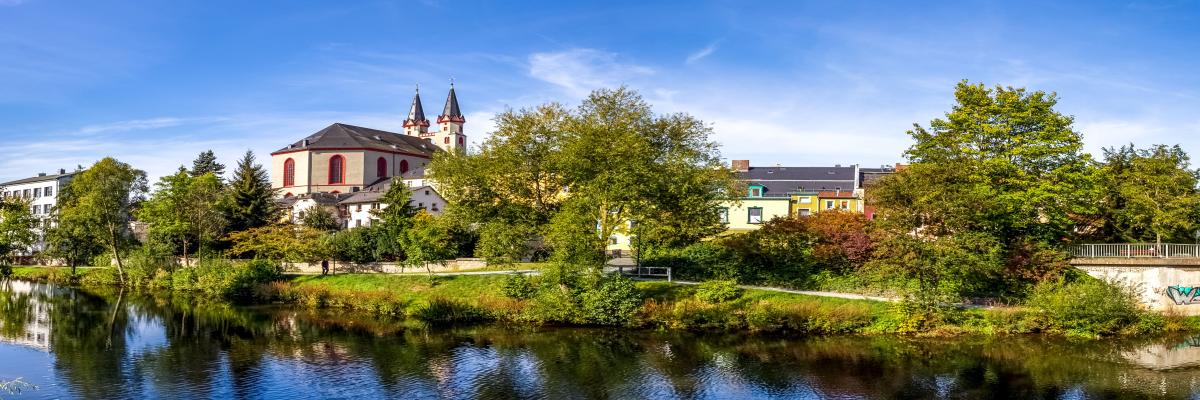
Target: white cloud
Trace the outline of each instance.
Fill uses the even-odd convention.
[[[20,5],[26,2],[26,0],[0,0],[0,6],[15,6]]]
[[[707,57],[717,50],[718,47],[716,42],[710,44],[704,48],[697,51],[691,54],[686,58],[685,63],[688,64],[693,64]]]
[[[529,74],[535,78],[559,86],[573,96],[582,96],[594,89],[628,84],[631,80],[656,73],[653,68],[620,62],[616,53],[605,52],[593,49],[572,49],[563,52],[534,53],[529,58]]]

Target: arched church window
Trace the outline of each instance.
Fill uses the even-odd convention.
[[[403,174],[409,171],[409,166],[407,160],[401,160],[400,163],[400,173]]]
[[[329,159],[329,178],[328,180],[329,184],[342,184],[345,180],[345,161],[343,157],[339,155],[335,155]]]
[[[444,138],[444,144],[448,144],[450,143],[450,139],[448,136]]]
[[[286,186],[295,186],[295,164],[293,159],[289,158],[284,162],[283,185]]]
[[[377,177],[388,177],[387,161],[384,157],[379,157],[377,160]]]

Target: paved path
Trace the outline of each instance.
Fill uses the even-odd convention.
[[[759,290],[823,297],[827,297],[860,300],[878,301],[883,302],[894,302],[900,299],[892,298],[848,293],[834,292],[796,290],[772,287],[745,285],[738,285],[739,288],[751,290]],[[700,282],[673,280],[672,283],[686,285],[698,285]],[[658,281],[660,279],[643,279],[646,280],[654,280]]]

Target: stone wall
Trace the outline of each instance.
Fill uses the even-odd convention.
[[[1200,315],[1200,259],[1184,258],[1177,259],[1167,258],[1079,258],[1071,260],[1071,264],[1092,276],[1097,278],[1121,282],[1135,288],[1143,304],[1154,310],[1185,315]]]
[[[423,273],[428,271],[424,266],[417,267],[407,266],[402,264],[386,262],[363,264],[339,261],[330,261],[330,273]],[[475,258],[462,258],[448,261],[444,264],[433,263],[428,266],[433,273],[480,270],[488,266],[484,260]],[[284,265],[288,272],[321,273],[321,263],[316,263],[289,263]]]

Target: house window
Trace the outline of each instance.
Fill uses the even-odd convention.
[[[450,143],[450,139],[448,136],[444,138],[444,144],[448,144]]]
[[[811,213],[810,209],[799,209],[798,211],[798,215],[801,216],[809,216]]]
[[[339,155],[335,155],[329,159],[329,184],[341,184],[345,182],[345,161],[343,157]]]
[[[760,186],[751,186],[749,189],[749,197],[762,197],[762,187]]]
[[[834,201],[832,200],[827,200],[826,203],[826,209],[833,209],[834,207]]]
[[[377,177],[384,177],[388,176],[387,162],[385,158],[379,157],[377,160]]]
[[[407,160],[401,160],[399,165],[401,174],[408,172],[409,168],[409,166]]]
[[[41,196],[41,188],[35,188],[33,192],[35,198],[40,198]]]
[[[723,207],[718,209],[718,214],[720,222],[724,224],[728,224],[729,222],[729,209]]]
[[[360,220],[355,220],[355,226],[357,227],[361,227],[362,225],[362,221]]]
[[[619,239],[615,236],[611,236],[609,241],[611,245],[616,245],[619,243]]]
[[[465,139],[463,137],[459,137],[458,140],[459,145],[464,145],[465,143]]]
[[[43,191],[44,196],[46,196],[48,197],[53,195],[53,187],[49,186],[47,187],[45,187]]]
[[[362,210],[362,204],[358,204],[357,203],[355,212],[361,212]]]
[[[429,190],[425,190],[424,193],[426,196],[430,195],[430,194]]]
[[[284,162],[283,185],[286,186],[295,186],[295,163],[293,159],[289,158]]]
[[[844,200],[840,202],[839,207],[840,209],[844,210],[848,210],[849,208],[849,202],[845,200]]]
[[[763,216],[763,209],[760,207],[749,207],[748,210],[748,223],[753,224],[761,224]]]
[[[424,208],[424,204],[419,202],[418,204],[418,208]]]
[[[812,198],[810,197],[803,197],[799,199],[799,203],[802,204],[811,204],[812,202]]]
[[[379,203],[372,203],[371,209],[378,209],[379,207]]]

